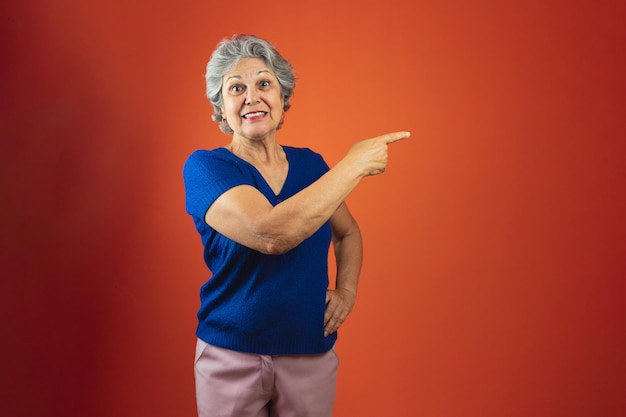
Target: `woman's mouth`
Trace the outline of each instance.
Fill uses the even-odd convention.
[[[268,112],[259,111],[257,112],[252,112],[244,114],[243,117],[245,119],[251,120],[260,118],[266,115],[267,113]]]

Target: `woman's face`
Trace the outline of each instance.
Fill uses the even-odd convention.
[[[284,102],[278,80],[272,71],[261,58],[243,58],[223,77],[222,88],[223,104],[221,110],[224,117],[236,136],[253,140],[262,140],[275,133],[283,115]]]

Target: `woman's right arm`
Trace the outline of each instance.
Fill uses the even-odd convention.
[[[218,232],[241,244],[266,254],[282,254],[295,247],[318,230],[332,215],[345,199],[365,176],[381,174],[386,169],[388,144],[409,137],[409,132],[395,132],[356,143],[339,163],[315,182],[290,198],[273,207],[258,190],[250,186],[243,185],[232,188],[220,195],[206,212],[205,221]]]

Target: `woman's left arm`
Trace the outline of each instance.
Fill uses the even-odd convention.
[[[325,317],[325,335],[335,333],[351,311],[355,303],[358,283],[362,262],[362,240],[358,224],[352,216],[344,202],[330,218],[333,234],[333,244],[337,267],[336,285],[334,290],[327,289]]]

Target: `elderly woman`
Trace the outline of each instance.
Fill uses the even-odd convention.
[[[343,201],[364,177],[385,172],[388,143],[408,137],[408,132],[398,132],[358,142],[334,168],[330,169],[320,155],[308,149],[280,145],[275,138],[289,108],[295,82],[292,66],[267,42],[256,37],[239,35],[221,42],[210,58],[206,71],[207,94],[215,112],[213,118],[232,139],[227,145],[211,150],[198,150],[191,154],[184,166],[187,211],[192,216],[204,247],[204,259],[213,276],[201,287],[195,363],[196,392],[199,415],[215,417],[302,416],[332,416],[338,360],[334,348],[338,329],[353,308],[362,258],[362,242],[358,226]],[[327,254],[332,240],[338,271],[334,288],[329,288]]]

